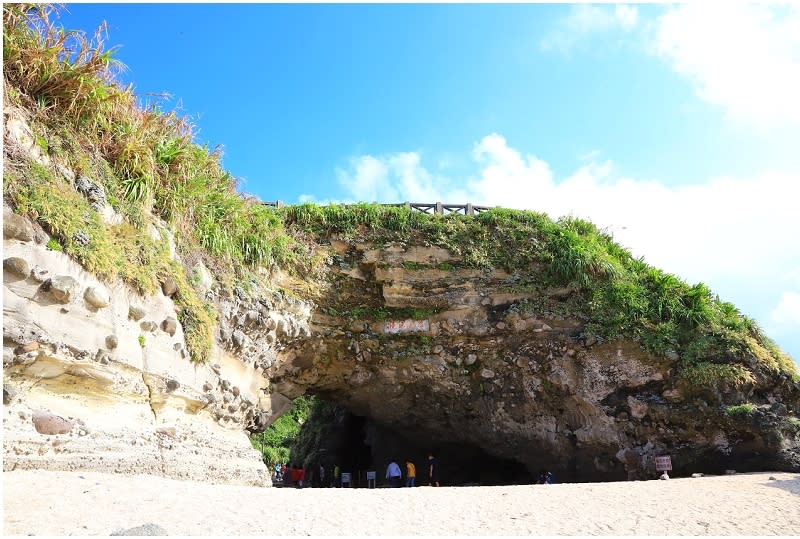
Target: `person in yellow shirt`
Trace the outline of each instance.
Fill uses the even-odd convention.
[[[405,487],[415,487],[416,469],[414,463],[407,459],[405,462],[407,473]]]

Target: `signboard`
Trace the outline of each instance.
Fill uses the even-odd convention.
[[[430,328],[429,319],[421,320],[405,319],[407,320],[386,320],[384,324],[384,333],[391,334],[418,332],[427,332]]]
[[[366,479],[369,480],[375,480],[376,478],[376,472],[374,471],[367,471],[366,474]]]
[[[671,456],[656,456],[654,460],[655,460],[656,471],[672,471]]]
[[[341,483],[342,485],[346,484],[350,487],[351,481],[351,473],[347,472],[342,472],[341,475]]]

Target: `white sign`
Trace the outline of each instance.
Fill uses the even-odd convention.
[[[392,334],[416,332],[427,332],[430,328],[429,319],[419,320],[405,319],[407,320],[386,320],[384,326],[384,333]]]

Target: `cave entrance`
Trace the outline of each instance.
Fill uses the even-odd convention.
[[[457,442],[433,441],[428,433],[409,429],[400,429],[380,424],[368,417],[358,415],[331,403],[313,407],[303,430],[323,434],[311,436],[301,433],[300,438],[311,442],[294,446],[292,459],[311,467],[316,467],[321,463],[330,471],[336,463],[341,466],[341,470],[352,474],[353,486],[360,487],[366,486],[366,471],[376,471],[378,487],[384,484],[387,464],[394,458],[399,464],[405,477],[405,459],[409,460],[415,464],[417,472],[417,486],[428,484],[428,455],[430,451],[439,459],[441,470],[441,484],[448,486],[471,485],[503,485],[535,483],[536,478],[523,463],[490,455],[478,447]],[[319,414],[313,410],[323,410]]]

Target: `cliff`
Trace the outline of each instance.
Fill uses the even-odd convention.
[[[4,468],[93,469],[268,485],[268,472],[246,435],[266,428],[301,394],[319,394],[369,422],[364,444],[377,464],[398,449],[449,448],[453,463],[483,455],[532,471],[549,467],[575,479],[646,477],[652,474],[654,455],[671,454],[676,472],[763,469],[800,470],[800,382],[794,362],[732,305],[719,300],[702,284],[691,286],[635,258],[592,224],[576,218],[553,221],[543,214],[495,209],[474,216],[430,216],[401,207],[304,205],[274,210],[239,196],[215,154],[193,144],[189,128],[174,115],[138,109],[131,92],[106,80],[109,59],[98,54],[69,63],[43,54],[41,41],[61,36],[42,14],[5,6],[4,61]],[[74,83],[76,71],[91,77],[101,94]],[[53,62],[46,79],[34,70],[44,62]],[[31,16],[44,26],[24,26]]]

